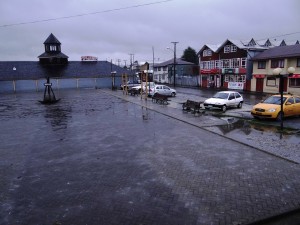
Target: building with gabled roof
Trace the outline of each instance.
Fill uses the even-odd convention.
[[[289,76],[284,76],[283,81],[283,91],[292,93],[300,95],[300,47],[299,43],[294,45],[286,46],[280,46],[271,48],[259,54],[252,58],[253,64],[253,77],[251,87],[251,91],[259,92],[274,93],[278,93],[279,91],[280,81],[279,76],[273,76],[273,70],[278,67],[282,69],[281,75],[286,75],[289,73],[287,71],[289,67],[295,67],[295,73]]]
[[[180,58],[176,58],[176,72],[175,81],[177,85],[188,85],[186,81],[188,78],[193,81],[188,84],[191,86],[196,86],[197,84],[197,77],[195,76],[199,75],[199,73],[198,66],[193,63],[185,61]],[[164,62],[157,64],[154,65],[153,81],[159,83],[168,83],[170,84],[174,82],[174,75],[173,77],[174,69],[174,59],[171,59]]]
[[[200,85],[203,87],[211,87],[235,89],[251,90],[251,84],[253,64],[251,59],[260,53],[270,48],[277,46],[284,46],[288,44],[283,40],[279,42],[271,41],[269,39],[256,41],[253,37],[252,39],[240,41],[240,40],[227,39],[214,50],[210,47],[208,47],[213,45],[205,44],[198,53],[200,69]],[[208,56],[207,51],[211,51]]]

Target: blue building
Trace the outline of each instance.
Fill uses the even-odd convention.
[[[122,74],[127,74],[129,77],[134,75],[129,71],[107,61],[99,61],[94,57],[86,57],[85,59],[93,59],[91,60],[84,60],[83,57],[81,61],[68,61],[68,56],[61,52],[61,44],[53,34],[50,34],[44,43],[45,48],[45,52],[38,56],[39,61],[0,61],[0,92],[6,92],[29,91],[36,90],[34,91],[44,90],[44,84],[49,76],[54,89],[73,88],[110,88],[113,86],[120,86]]]

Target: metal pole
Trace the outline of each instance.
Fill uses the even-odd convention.
[[[175,88],[176,86],[176,66],[175,68],[176,64],[176,44],[179,42],[170,42],[174,44],[174,59],[173,74],[174,84],[173,84]]]
[[[283,86],[284,88],[283,81],[283,75],[280,75],[280,88],[281,104],[281,112],[280,116],[281,124],[281,130],[283,130],[283,115],[284,117],[283,112]]]

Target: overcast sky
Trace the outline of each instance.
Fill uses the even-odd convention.
[[[290,41],[300,40],[300,0],[294,0],[171,0],[167,1],[159,0],[30,0],[0,0],[0,61],[38,61],[37,57],[45,51],[43,43],[52,32],[62,44],[62,52],[68,56],[70,61],[79,61],[81,56],[87,55],[96,56],[100,60],[112,60],[116,65],[119,58],[121,64],[130,62],[130,54],[134,54],[134,60],[153,62],[153,48],[155,63],[165,61],[173,58],[173,52],[166,47],[173,49],[174,45],[170,42],[177,42],[177,56],[181,57],[184,50],[189,46],[198,52],[204,44],[222,44],[226,39],[245,40],[253,38],[258,40],[267,38]]]

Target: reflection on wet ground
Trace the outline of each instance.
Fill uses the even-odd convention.
[[[221,117],[228,124],[218,125],[206,128],[206,129],[216,133],[218,133],[227,137],[249,145],[269,153],[273,155],[279,156],[297,163],[300,163],[300,135],[299,130],[291,129],[286,129],[282,132],[278,126],[268,125],[251,120],[246,120],[238,118],[230,117]]]
[[[262,123],[258,123],[254,120],[246,120],[238,118],[230,117],[223,117],[221,118],[227,122],[227,124],[221,125],[217,125],[217,126],[224,135],[235,130],[240,131],[246,135],[250,135],[253,132],[259,135],[263,135],[264,133],[268,134],[278,134],[275,136],[277,136],[281,139],[288,139],[296,144],[299,144],[300,140],[300,134],[299,130],[296,129],[286,128],[282,131],[278,126],[271,125],[267,125]]]

